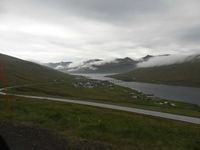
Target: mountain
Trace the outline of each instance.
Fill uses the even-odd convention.
[[[142,59],[134,60],[128,57],[122,58],[118,58],[108,61],[107,61],[100,59],[91,59],[80,63],[74,62],[66,62],[52,63],[44,64],[47,66],[54,69],[67,73],[88,74],[86,73],[100,73],[104,74],[109,73],[123,73],[131,71],[137,68],[137,64],[144,62],[146,62],[151,59],[154,58],[164,56],[170,56],[167,54],[165,55],[159,55],[155,56],[151,55],[145,55],[147,56],[140,58]]]
[[[168,65],[156,66],[142,68],[138,68],[134,70],[127,73],[115,75],[111,77],[113,77],[121,80],[130,81],[148,82],[150,83],[169,84],[176,85],[191,86],[195,86],[200,87],[200,55],[196,55],[194,56],[190,56],[186,58],[184,62],[181,62]]]
[[[77,69],[72,71],[72,72],[77,73],[120,73],[129,71],[134,69],[136,65],[137,61],[135,61],[130,58],[127,57],[122,59],[117,59],[110,61],[105,62],[101,60],[97,61],[94,63],[87,63],[83,65],[88,67],[81,67]]]
[[[54,69],[59,69],[57,70],[61,69],[65,69],[69,67],[69,65],[73,62],[65,62],[61,61],[63,62],[54,63],[50,63],[44,64],[44,65]]]
[[[86,61],[85,60],[84,64],[88,64],[97,62],[104,61],[100,59],[91,59]]]
[[[0,87],[7,86],[15,85],[19,85],[33,83],[49,82],[63,80],[70,81],[73,77],[69,75],[63,73],[44,66],[27,61],[26,61],[16,58],[2,54],[0,54]]]
[[[90,73],[95,71],[96,69],[96,65],[99,65],[104,61],[100,59],[89,59],[91,60],[84,61],[78,64],[74,65],[73,65],[67,69],[62,69],[61,71],[65,72],[76,73]]]
[[[124,58],[120,58],[108,61],[105,61],[101,59],[93,59],[81,62],[81,63],[74,65],[73,63],[69,62],[68,62],[62,63],[64,62],[54,64],[52,63],[47,64],[47,66],[58,70],[63,72],[72,73],[121,73],[130,71],[134,69],[139,61],[134,60],[128,57]]]
[[[147,55],[143,57],[142,57],[140,62],[144,62],[148,61],[153,58],[166,56],[170,56],[170,54],[165,54],[161,55],[154,55],[156,56],[152,55]]]
[[[145,61],[147,61],[153,57],[155,57],[151,55],[147,55],[140,60]]]

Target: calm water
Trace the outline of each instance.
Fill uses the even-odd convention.
[[[145,83],[137,82],[126,82],[110,78],[104,76],[108,75],[106,74],[82,74],[82,75],[92,79],[104,80],[109,81],[118,85],[131,88],[142,92],[146,94],[152,94],[157,97],[164,98],[166,99],[179,101],[191,103],[200,105],[200,88],[187,87],[177,86],[164,85],[156,84]]]

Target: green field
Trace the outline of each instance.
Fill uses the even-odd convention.
[[[179,85],[185,86],[189,86],[200,87],[200,63],[199,61],[196,61],[192,62],[187,62],[179,64],[168,65],[164,66],[151,67],[147,68],[139,68],[133,71],[127,73],[115,75],[111,77],[126,81],[134,81],[145,82],[162,84]]]
[[[146,116],[123,112],[78,105],[61,103],[59,102],[52,102],[40,100],[31,100],[29,99],[9,97],[9,103],[0,95],[0,117],[1,121],[5,121],[18,122],[30,126],[35,125],[55,131],[61,135],[73,141],[84,139],[91,141],[96,141],[111,144],[115,149],[124,150],[188,150],[198,150],[200,147],[200,126],[187,123],[180,122]]]
[[[197,105],[190,104],[181,102],[169,101],[164,99],[154,98],[150,98],[143,94],[139,92],[126,88],[114,85],[107,82],[92,81],[91,80],[83,79],[85,80],[81,79],[77,82],[79,83],[83,83],[92,82],[96,83],[97,82],[96,87],[92,88],[78,87],[74,87],[74,85],[73,84],[65,83],[58,83],[42,85],[38,85],[27,87],[20,87],[13,89],[8,90],[9,93],[15,93],[27,95],[45,96],[50,97],[56,97],[73,99],[78,100],[94,101],[104,103],[109,103],[117,105],[121,105],[131,107],[141,108],[146,109],[172,113],[186,115],[191,116],[200,117],[200,107]]]

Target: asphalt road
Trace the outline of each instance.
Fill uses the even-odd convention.
[[[89,101],[77,100],[66,99],[60,98],[54,98],[50,97],[36,96],[23,95],[17,94],[9,94],[2,92],[7,88],[2,88],[4,89],[0,89],[0,95],[9,95],[26,98],[35,99],[45,100],[56,101],[68,103],[78,104],[83,105],[92,106],[102,108],[111,109],[121,111],[134,113],[151,116],[157,117],[174,120],[180,121],[197,124],[200,124],[200,118],[191,117],[180,115],[173,114],[160,112],[156,111],[147,110],[135,108],[122,106],[115,105],[102,103],[93,102]],[[12,88],[11,86],[10,88]]]

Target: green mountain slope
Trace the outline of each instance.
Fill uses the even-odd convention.
[[[12,57],[2,54],[0,54],[0,87],[8,86],[13,85],[19,85],[33,83],[50,82],[62,80],[70,80],[74,77],[71,76],[57,71],[31,62],[26,61],[16,58]]]
[[[124,74],[120,74],[112,76],[112,77],[123,80],[127,81],[131,81],[148,82],[153,83],[168,84],[177,85],[192,86],[196,86],[200,87],[200,61],[198,60],[194,60],[192,61],[179,64],[175,64],[171,65],[154,67],[144,68],[139,68],[135,70]]]

